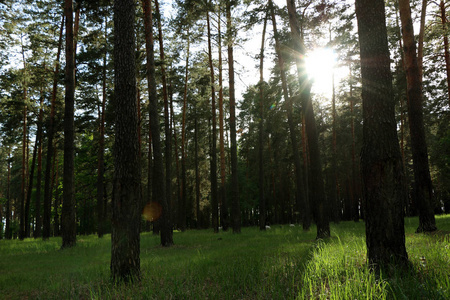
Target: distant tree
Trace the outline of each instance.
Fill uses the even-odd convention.
[[[398,142],[394,112],[393,92],[385,14],[384,0],[356,0],[356,12],[360,44],[363,110],[363,146],[361,156],[361,168],[364,185],[366,231],[366,240],[369,264],[378,267],[391,263],[405,265],[408,260],[405,244],[405,238],[403,212],[403,201],[404,193],[402,181],[403,175],[401,156]]]
[[[135,1],[129,0],[114,0],[114,74],[115,128],[114,161],[113,203],[111,265],[111,275],[113,280],[127,282],[140,279],[140,247],[141,171],[139,159],[138,121],[136,95],[135,30]]]

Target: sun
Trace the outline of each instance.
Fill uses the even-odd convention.
[[[332,49],[328,48],[317,48],[312,51],[306,55],[305,60],[306,67],[306,71],[308,75],[313,81],[312,92],[318,94],[322,94],[325,96],[330,96],[332,93],[333,83],[333,75],[335,72],[337,57],[335,53]]]

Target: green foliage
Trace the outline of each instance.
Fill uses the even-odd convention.
[[[261,232],[255,227],[244,228],[240,236],[225,231],[215,235],[210,230],[175,232],[174,237],[176,246],[167,249],[159,246],[159,238],[149,233],[141,234],[141,262],[142,282],[131,285],[113,285],[109,279],[110,242],[109,236],[99,239],[95,236],[79,236],[76,248],[60,250],[60,239],[53,238],[45,242],[33,239],[0,241],[0,289],[5,299],[37,298],[54,299],[68,298],[73,299],[207,299],[366,299],[445,299],[450,293],[449,271],[450,267],[450,215],[437,217],[438,227],[443,230],[433,235],[414,234],[418,222],[417,218],[406,218],[407,248],[412,268],[406,271],[392,270],[379,274],[371,272],[366,263],[366,252],[363,223],[345,222],[332,226],[332,237],[325,241],[314,241],[314,230],[304,232],[300,227],[274,226],[265,232]]]

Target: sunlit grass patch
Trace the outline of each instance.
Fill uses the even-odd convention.
[[[331,225],[332,237],[325,240],[315,241],[316,227],[306,232],[299,226],[275,225],[264,233],[255,227],[243,228],[241,235],[222,231],[216,235],[210,230],[189,230],[185,232],[174,232],[174,247],[161,248],[159,236],[148,233],[141,234],[141,281],[133,284],[113,284],[110,280],[110,270],[111,240],[109,235],[99,239],[95,236],[77,236],[77,247],[60,251],[61,238],[52,238],[48,241],[28,239],[24,241],[0,241],[0,298],[11,299],[236,299],[450,299],[450,247],[446,232],[450,230],[450,216],[437,217],[438,228],[442,231],[430,235],[413,233],[418,224],[417,218],[406,218],[406,244],[412,268],[408,271],[398,271],[377,275],[369,271],[366,259],[366,248],[364,232],[364,222],[343,222]]]

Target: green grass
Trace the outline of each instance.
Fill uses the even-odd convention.
[[[366,262],[366,252],[364,236],[364,223],[344,222],[331,225],[332,237],[325,241],[315,241],[315,228],[308,232],[302,231],[301,227],[274,226],[266,232],[261,232],[256,228],[244,228],[241,235],[235,235],[230,232],[214,234],[210,230],[179,232],[174,233],[175,246],[166,249],[159,246],[159,237],[146,233],[141,235],[141,262],[142,280],[138,283],[127,285],[115,285],[109,280],[110,236],[99,239],[95,236],[79,236],[76,248],[60,250],[61,238],[53,238],[46,242],[30,239],[23,241],[0,241],[0,299],[225,299],[450,299],[450,215],[437,217],[437,225],[442,232],[434,235],[414,234],[418,222],[417,218],[406,218],[406,244],[412,267],[409,271],[392,270],[389,274],[377,275],[369,271]]]

